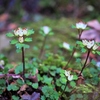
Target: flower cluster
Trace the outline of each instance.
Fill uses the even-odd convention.
[[[25,29],[19,28],[16,30],[14,30],[15,37],[16,36],[20,37],[18,39],[21,44],[22,42],[23,44],[24,40],[23,36],[26,35],[27,35],[28,31],[28,29],[24,28]]]
[[[94,40],[88,40],[90,41],[86,40],[82,40],[84,46],[85,46],[89,49],[93,48],[91,49],[96,50],[99,46],[95,44]]]
[[[88,25],[82,22],[78,22],[80,23],[76,23],[76,27],[77,29],[81,29],[84,30],[87,26]]]
[[[65,74],[68,78],[69,81],[73,80],[73,75],[70,75],[70,71],[66,71],[65,69]]]

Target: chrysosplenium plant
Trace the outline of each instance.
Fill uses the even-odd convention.
[[[53,35],[55,33],[53,33],[51,28],[47,26],[42,26],[44,27],[41,27],[39,32],[44,38],[40,51],[39,56],[40,59],[42,55],[43,54],[44,46],[45,46],[48,35]]]
[[[32,42],[32,38],[30,37],[29,36],[35,33],[33,32],[35,31],[24,28],[19,28],[15,30],[14,31],[13,33],[9,33],[8,32],[7,37],[12,37],[13,38],[10,42],[10,44],[12,44],[16,46],[16,51],[18,52],[22,52],[22,56],[23,70],[23,74],[22,75],[25,80],[25,75],[24,77],[25,73],[25,56],[23,55],[25,55],[24,51],[25,49],[31,47],[26,43],[31,42]]]

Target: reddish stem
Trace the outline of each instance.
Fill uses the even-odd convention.
[[[86,66],[87,60],[88,62],[89,55],[91,51],[91,49],[88,49],[88,51],[86,59],[84,64],[81,70],[81,71],[78,76],[80,76],[81,75],[83,71]]]
[[[24,47],[22,47],[22,58],[23,68],[23,72],[22,76],[25,82],[25,58],[24,51]]]

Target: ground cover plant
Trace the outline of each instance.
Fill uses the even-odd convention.
[[[22,28],[20,27],[12,32],[7,33],[7,37],[11,38],[10,44],[11,44],[15,45],[16,49],[16,53],[20,53],[21,54],[21,58],[22,60],[18,62],[9,63],[7,58],[2,54],[0,54],[0,100],[91,100],[99,100],[100,96],[99,88],[100,76],[99,74],[100,68],[96,66],[96,62],[95,59],[90,59],[91,55],[100,55],[100,53],[99,48],[100,44],[95,41],[95,39],[90,40],[84,39],[81,40],[81,36],[83,33],[83,31],[87,29],[87,24],[86,24],[82,22],[79,22],[75,25],[71,27],[75,28],[78,32],[78,39],[76,42],[74,46],[72,46],[66,42],[62,43],[59,47],[59,49],[61,53],[57,54],[55,54],[51,52],[46,52],[46,48],[49,48],[46,44],[48,37],[51,38],[54,34],[53,30],[50,27],[46,26],[41,27],[38,32],[43,38],[43,42],[42,43],[41,48],[36,48],[34,45],[34,49],[38,51],[38,56],[33,56],[36,54],[32,53],[30,58],[26,57],[25,54],[26,49],[29,49],[30,47],[28,43],[35,39],[34,37],[31,36],[35,34],[35,30],[30,29],[26,28]],[[69,50],[71,54],[71,55],[67,60],[65,56],[61,55],[63,54],[67,54],[67,50]],[[76,64],[72,64],[72,59],[74,59]],[[83,54],[87,54],[86,55],[83,60],[82,58]],[[76,52],[80,56],[74,56]]]

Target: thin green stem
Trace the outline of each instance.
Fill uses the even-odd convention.
[[[47,34],[44,38],[42,46],[40,50],[39,57],[40,58],[41,58],[44,50],[45,42],[46,44]]]
[[[22,47],[22,59],[23,67],[23,71],[22,76],[25,82],[25,57],[24,53],[25,55],[24,51],[24,47]]]
[[[62,96],[65,91],[67,86],[67,82],[66,81],[65,87],[60,97],[62,97]]]
[[[68,67],[69,64],[73,57],[75,52],[76,52],[76,49],[74,48],[72,53],[65,67],[63,68]],[[80,41],[81,37],[83,30],[79,29],[78,31],[79,35],[78,39],[79,39]],[[77,43],[75,47],[79,46],[78,45]]]
[[[79,77],[81,75],[83,71],[86,66],[89,56],[89,55],[91,51],[91,49],[88,49],[88,51],[86,59],[84,64],[82,68],[80,74],[79,72]]]

